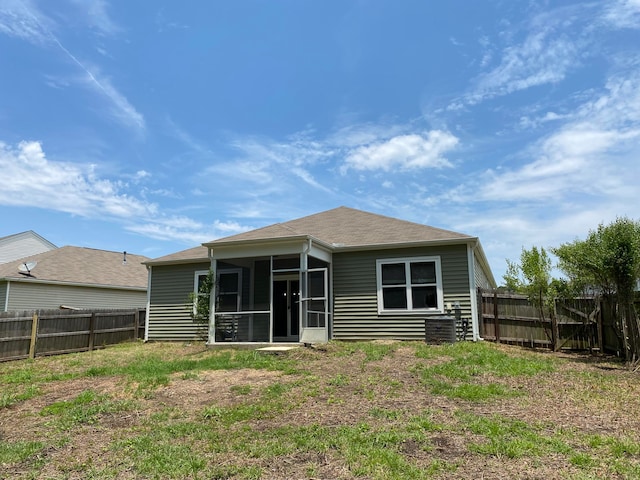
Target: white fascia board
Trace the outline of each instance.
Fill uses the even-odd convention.
[[[331,250],[323,246],[318,244],[314,239],[311,243],[311,247],[308,253],[308,255],[328,263],[331,263],[332,259],[332,254]]]
[[[210,259],[207,257],[201,257],[203,258],[197,257],[199,258],[193,258],[174,260],[159,261],[155,261],[151,260],[152,261],[140,262],[144,265],[149,266],[160,266],[175,265],[186,264],[203,263],[207,263]]]
[[[246,242],[221,245],[207,245],[211,253],[211,258],[218,260],[237,258],[254,257],[277,255],[298,254],[302,253],[307,244],[308,237],[299,237],[256,242]]]

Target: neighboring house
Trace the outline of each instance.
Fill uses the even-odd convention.
[[[21,233],[15,234],[0,238],[0,264],[2,264],[55,249],[58,247],[33,231],[27,231]]]
[[[477,287],[493,288],[496,284],[478,238],[345,207],[339,208],[205,243],[201,246],[146,262],[150,271],[146,340],[184,340],[196,337],[197,326],[191,322],[189,294],[195,291],[210,267],[216,276],[215,292],[212,296],[209,343],[228,342],[321,342],[331,339],[425,339],[425,321],[436,321],[449,312],[469,324],[467,339],[479,339]]]
[[[60,308],[114,309],[119,308],[146,307],[147,298],[148,272],[142,262],[147,261],[147,257],[116,252],[69,246],[66,246],[0,265],[0,311],[13,311]]]

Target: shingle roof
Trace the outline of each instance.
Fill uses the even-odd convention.
[[[338,248],[349,247],[363,247],[381,245],[398,245],[415,243],[459,240],[463,241],[475,238],[468,235],[372,213],[350,208],[344,206],[323,212],[227,237],[215,240],[206,244],[214,247],[218,245],[249,241],[280,239],[291,237],[310,236],[327,244]]]
[[[141,263],[149,259],[147,257],[126,253],[126,264],[123,264],[123,252],[117,252],[70,246],[60,248],[0,265],[0,279],[26,279],[31,278],[35,280],[79,284],[136,288],[147,289],[148,277],[147,268]],[[20,265],[36,261],[36,265],[32,268],[30,277],[18,272]]]
[[[204,262],[209,261],[208,254],[208,248],[203,246],[199,246],[184,250],[151,260],[144,262],[147,264],[176,263],[186,262],[191,263],[194,261],[202,260]]]

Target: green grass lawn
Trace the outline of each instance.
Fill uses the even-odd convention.
[[[482,342],[435,346],[417,342],[334,342],[314,348],[300,348],[278,356],[244,349],[209,350],[201,344],[129,343],[98,351],[0,364],[0,478],[33,479],[252,479],[327,478],[347,479],[542,478],[590,479],[609,478],[640,478],[640,392],[637,375],[606,359],[536,352]]]

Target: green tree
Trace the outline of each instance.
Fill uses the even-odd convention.
[[[211,294],[214,284],[214,275],[212,270],[210,269],[205,277],[199,280],[198,291],[189,293],[189,302],[192,306],[190,311],[190,315],[194,323],[198,324],[198,334],[201,339],[208,340],[208,331],[210,316],[210,308]]]
[[[592,289],[605,295],[616,295],[616,312],[619,334],[622,339],[625,351],[625,359],[631,363],[636,363],[640,358],[640,327],[634,305],[635,291],[640,274],[640,223],[623,217],[608,225],[600,224],[596,230],[590,232],[585,241],[577,240],[564,244],[552,251],[559,259],[559,267],[569,278],[572,283],[584,289]]]
[[[508,289],[515,292],[527,295],[531,303],[536,307],[539,319],[545,328],[545,332],[554,350],[558,349],[558,331],[554,305],[556,295],[559,282],[551,277],[552,261],[545,249],[534,246],[528,250],[523,248],[520,257],[520,264],[507,259],[507,270],[503,278]],[[546,317],[551,320],[551,328],[547,328]]]

